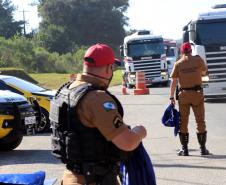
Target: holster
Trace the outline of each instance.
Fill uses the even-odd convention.
[[[85,180],[85,185],[88,185],[92,183],[96,183],[96,185],[116,185],[117,177],[117,176],[119,173],[119,168],[116,164],[114,165],[107,165],[107,166],[100,164],[84,163],[83,166],[83,173]]]

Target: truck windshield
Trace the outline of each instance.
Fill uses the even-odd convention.
[[[171,47],[165,47],[166,58],[167,57],[174,57],[175,55],[175,49]]]
[[[130,42],[127,47],[128,51],[128,56],[131,57],[136,57],[149,56],[156,55],[156,54],[160,55],[164,53],[164,49],[163,40],[159,39],[157,40],[142,40]]]
[[[222,44],[226,44],[226,20],[217,22],[213,20],[209,21],[199,21],[196,26],[197,35],[196,36],[196,44],[203,45],[213,45],[218,44],[216,45]]]

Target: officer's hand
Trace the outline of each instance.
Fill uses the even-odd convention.
[[[176,103],[175,99],[170,100],[171,102],[171,104],[176,105]]]
[[[142,139],[146,137],[147,133],[147,132],[144,126],[140,125],[135,126],[133,129],[132,127],[132,131],[136,133],[138,135],[140,135],[138,136]]]

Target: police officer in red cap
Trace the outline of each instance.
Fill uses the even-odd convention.
[[[115,65],[115,59],[113,51],[110,47],[104,44],[97,44],[89,47],[84,56],[84,62],[83,73],[78,75],[75,81],[64,85],[60,88],[51,104],[50,118],[53,132],[52,143],[52,153],[59,158],[65,163],[67,168],[64,172],[62,184],[67,185],[91,184],[102,185],[115,185],[119,183],[117,177],[119,174],[119,161],[126,160],[127,152],[135,149],[146,135],[146,130],[143,126],[138,125],[130,129],[123,121],[123,109],[118,99],[107,90],[113,75],[113,65]]]
[[[188,124],[189,120],[190,108],[193,110],[197,125],[197,136],[201,151],[201,155],[208,155],[209,151],[206,149],[206,145],[207,134],[205,121],[204,98],[202,86],[202,76],[206,74],[207,69],[206,65],[202,58],[198,56],[191,56],[192,50],[190,43],[187,42],[182,44],[180,50],[182,55],[180,59],[175,63],[171,76],[172,79],[170,89],[170,99],[171,103],[175,104],[174,93],[178,82],[179,90],[178,98],[180,117],[180,130],[179,134],[180,140],[182,147],[178,154],[178,155],[187,156],[189,155],[188,147],[189,137]]]

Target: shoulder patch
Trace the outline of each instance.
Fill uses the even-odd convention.
[[[123,125],[123,122],[121,118],[117,116],[116,116],[113,121],[113,124],[115,128],[118,128]]]
[[[112,102],[107,102],[103,103],[103,106],[106,111],[115,110],[116,108],[115,104]]]

